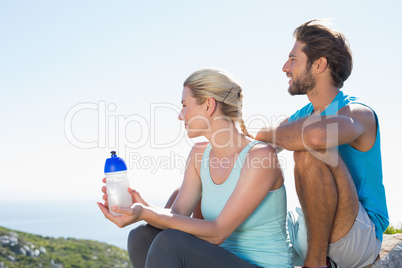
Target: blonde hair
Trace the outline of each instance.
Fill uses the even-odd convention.
[[[242,115],[242,102],[243,100],[242,89],[238,83],[227,73],[223,70],[210,68],[201,69],[193,73],[184,81],[183,86],[189,87],[198,104],[202,104],[209,97],[213,97],[217,102],[218,106],[223,114],[233,122],[238,124],[243,134],[252,138],[254,137],[248,133]]]

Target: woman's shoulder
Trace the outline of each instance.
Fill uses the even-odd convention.
[[[246,167],[252,167],[252,169],[260,169],[267,173],[272,172],[269,170],[275,170],[281,167],[280,166],[275,148],[273,146],[266,143],[256,143],[250,150],[246,159],[247,163]]]
[[[249,154],[252,156],[259,157],[264,157],[271,156],[275,157],[276,156],[276,152],[275,148],[271,145],[264,142],[258,142],[250,149]]]
[[[190,157],[195,157],[196,155],[198,160],[198,157],[203,155],[205,150],[209,143],[210,142],[198,142],[194,144],[190,152]]]
[[[198,142],[193,145],[192,150],[192,151],[196,151],[197,152],[201,151],[203,152],[209,144],[209,142],[207,141],[203,142]]]
[[[197,169],[198,175],[200,175],[199,171],[201,166],[202,159],[204,154],[204,152],[209,143],[210,142],[199,142],[194,144],[191,150],[187,161],[188,165],[187,167],[191,167],[195,168],[196,171]]]

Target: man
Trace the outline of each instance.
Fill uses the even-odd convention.
[[[356,98],[344,94],[340,89],[352,71],[352,56],[344,35],[322,25],[317,21],[310,21],[296,28],[294,34],[296,41],[283,70],[290,79],[288,92],[292,95],[306,94],[310,103],[276,127],[264,128],[258,133],[256,138],[294,152],[295,168],[295,185],[306,223],[308,245],[304,263],[305,267],[364,267],[374,262],[380,251],[383,232],[389,224],[384,187],[382,181],[382,172],[379,124],[375,112]]]

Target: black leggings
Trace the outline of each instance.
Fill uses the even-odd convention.
[[[181,231],[169,229],[163,231],[152,226],[148,225],[141,225],[130,232],[128,239],[128,251],[131,262],[134,268],[140,268],[180,267],[203,268],[207,267],[232,268],[238,267],[245,268],[255,268],[258,267],[244,260],[223,248],[200,239]]]

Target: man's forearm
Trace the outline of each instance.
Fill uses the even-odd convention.
[[[270,127],[261,129],[256,136],[256,139],[269,143],[278,148],[282,148],[291,151],[300,151],[305,150],[310,147],[304,142],[303,137],[303,128],[306,121],[302,119],[291,123],[283,123],[276,127]]]
[[[272,135],[273,142],[278,146],[287,150],[292,151],[297,151],[306,150],[305,142],[304,144],[303,139],[303,130],[302,123],[298,121],[290,123],[282,124],[277,127]]]
[[[364,132],[364,128],[354,120],[347,116],[341,116],[326,117],[322,116],[312,116],[303,118],[296,121],[283,123],[276,127],[262,128],[256,136],[256,139],[272,144],[277,147],[280,147],[290,151],[323,150],[351,142]]]

